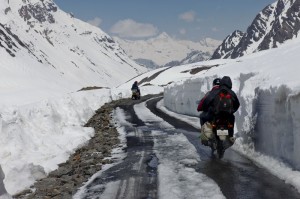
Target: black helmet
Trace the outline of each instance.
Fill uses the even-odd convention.
[[[213,80],[213,86],[217,85],[221,85],[220,84],[221,79],[219,78],[217,78]]]
[[[223,85],[229,88],[230,90],[232,87],[232,82],[230,77],[229,76],[225,76],[221,79],[220,84],[222,87]]]

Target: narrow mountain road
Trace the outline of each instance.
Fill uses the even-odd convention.
[[[222,192],[226,198],[234,199],[235,198],[251,199],[255,198],[272,199],[280,199],[284,198],[295,199],[300,198],[300,194],[292,186],[287,184],[280,179],[274,176],[264,169],[257,166],[252,162],[231,149],[226,150],[224,158],[220,160],[216,158],[212,158],[210,154],[210,149],[200,144],[198,137],[199,135],[199,129],[197,129],[184,122],[178,120],[166,114],[157,108],[156,105],[161,98],[156,98],[147,102],[147,107],[156,115],[162,118],[167,122],[174,126],[177,129],[183,129],[186,136],[195,147],[200,155],[202,161],[200,163],[197,168],[197,171],[206,175],[214,180],[220,187]]]
[[[99,109],[87,125],[95,128],[95,135],[87,145],[77,150],[66,163],[61,164],[58,169],[50,173],[48,177],[37,182],[29,189],[13,197],[16,198],[66,198],[87,199],[144,199],[167,198],[177,199],[186,198],[190,199],[197,198],[214,198],[246,199],[261,198],[266,199],[273,198],[300,199],[300,194],[291,186],[274,176],[264,169],[257,166],[251,161],[232,150],[227,150],[223,159],[211,157],[209,148],[201,145],[198,138],[199,130],[188,124],[166,114],[156,107],[157,103],[163,96],[156,95],[154,96],[145,96],[140,100],[123,99],[106,104]],[[122,115],[123,121],[119,124],[126,135],[125,157],[121,161],[116,159],[105,159],[111,156],[111,148],[119,145],[117,129],[111,123],[113,118],[111,114],[113,109]],[[114,163],[110,168],[102,170],[107,163]],[[83,188],[76,194],[79,187]]]
[[[160,185],[158,181],[159,177],[157,171],[157,165],[159,161],[156,157],[154,147],[154,140],[152,132],[165,132],[170,135],[175,132],[170,131],[170,128],[160,124],[158,121],[152,120],[143,121],[139,118],[133,103],[121,105],[118,107],[125,112],[128,123],[133,125],[124,126],[127,134],[127,156],[121,163],[114,166],[104,172],[90,183],[86,188],[86,195],[82,198],[145,198],[150,199],[159,197],[158,192]],[[199,143],[198,134],[199,130],[184,122],[178,120],[166,114],[156,107],[157,102],[163,98],[157,97],[147,101],[146,106],[155,116],[161,118],[168,123],[175,127],[174,131],[183,133],[196,148],[201,160],[194,168],[198,172],[207,176],[217,183],[223,195],[227,198],[233,199],[238,198],[261,198],[265,199],[288,198],[295,199],[300,198],[300,194],[291,186],[274,176],[264,169],[257,166],[249,160],[230,149],[226,151],[224,158],[220,160],[211,156],[208,148],[203,146]]]
[[[126,102],[119,106],[122,110],[126,110],[126,114],[128,122],[133,125],[124,126],[127,133],[126,139],[127,143],[126,152],[127,154],[125,159],[121,163],[114,166],[105,171],[99,176],[93,179],[85,188],[85,193],[80,197],[85,199],[96,198],[107,198],[137,199],[144,198],[153,199],[157,198],[157,160],[153,152],[153,138],[151,135],[151,131],[146,127],[144,122],[139,119],[135,113],[133,107],[136,101],[137,102],[148,99],[144,97],[143,100]]]

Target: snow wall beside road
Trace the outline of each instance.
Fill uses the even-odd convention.
[[[278,87],[265,88],[261,89],[258,85],[258,80],[252,72],[248,74],[242,74],[238,77],[233,78],[233,90],[236,92],[241,104],[240,108],[235,114],[236,120],[235,131],[237,137],[243,138],[243,143],[253,147],[257,151],[273,157],[288,164],[294,168],[300,171],[300,161],[299,157],[300,145],[300,94],[293,94],[294,92],[286,86],[282,85]],[[164,102],[166,107],[171,111],[192,116],[199,116],[200,113],[196,111],[199,101],[212,86],[212,80],[216,77],[206,77],[204,78],[190,79],[180,83],[169,85],[164,91]]]
[[[3,182],[5,177],[4,172],[3,172],[0,164],[0,198],[11,198],[7,193],[6,188],[5,190],[4,182]]]

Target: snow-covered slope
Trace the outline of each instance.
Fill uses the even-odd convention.
[[[18,1],[0,0],[0,72],[1,76],[0,81],[1,88],[0,91],[3,96],[10,94],[19,93],[19,91],[28,92],[29,96],[31,91],[37,92],[41,92],[41,95],[47,94],[51,96],[55,94],[52,90],[63,92],[67,92],[75,91],[86,86],[93,86],[108,87],[115,86],[125,81],[134,76],[146,71],[146,69],[138,65],[133,60],[129,59],[122,49],[109,36],[99,29],[75,18],[59,9],[52,0],[28,0]]]
[[[226,38],[221,46],[214,52],[212,59],[225,58],[235,58],[255,52],[272,48],[275,48],[286,41],[291,39],[297,37],[300,29],[300,0],[277,0],[277,1],[263,9],[255,18],[252,23],[247,29],[246,33],[242,34],[238,43],[234,48],[227,48],[227,46],[223,44],[227,42]]]
[[[187,60],[191,61],[191,63],[198,61],[206,60],[211,57],[213,51],[220,45],[221,41],[216,40],[209,38],[207,38],[199,42],[196,42],[184,40],[177,40],[172,38],[166,33],[162,33],[156,37],[146,40],[135,40],[137,41],[124,40],[116,37],[114,38],[131,58],[135,60],[140,64],[144,64],[148,67],[159,66],[170,65],[186,63]],[[191,53],[194,55],[199,54],[197,59],[189,59],[188,57]],[[144,61],[148,59],[148,62]],[[201,60],[198,58],[201,57]]]

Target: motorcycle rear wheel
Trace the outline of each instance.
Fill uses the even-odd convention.
[[[224,148],[223,141],[222,140],[218,140],[217,145],[217,154],[219,159],[222,159],[224,155],[225,149]]]

